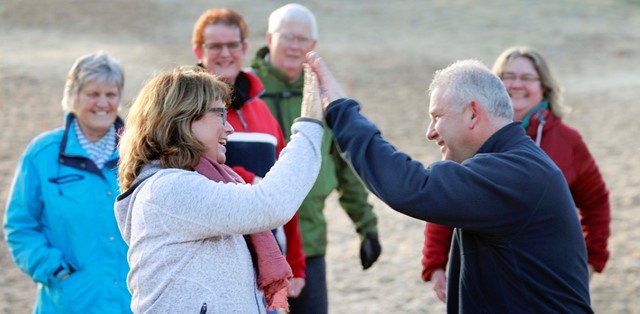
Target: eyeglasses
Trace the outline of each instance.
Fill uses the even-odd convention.
[[[206,50],[215,54],[218,54],[222,52],[225,46],[227,48],[229,52],[234,53],[234,52],[238,52],[242,46],[242,41],[233,41],[235,42],[221,43],[206,43],[201,46]]]
[[[523,84],[530,84],[534,82],[536,82],[540,80],[540,78],[535,76],[536,75],[528,74],[524,74],[518,77],[515,73],[511,73],[507,72],[509,73],[501,73],[500,77],[504,84],[505,83],[511,84],[515,82],[519,79]]]
[[[314,40],[311,38],[303,36],[299,36],[289,33],[277,33],[281,39],[285,42],[289,44],[298,43],[302,45],[306,45],[312,42]]]
[[[222,124],[224,125],[226,123],[227,117],[227,109],[223,107],[212,107],[214,108],[210,108],[207,110],[208,112],[221,113]]]

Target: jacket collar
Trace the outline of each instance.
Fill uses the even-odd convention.
[[[103,177],[102,171],[97,167],[82,148],[73,132],[73,122],[76,118],[75,114],[68,112],[65,117],[65,126],[62,139],[60,144],[58,156],[60,164],[85,171],[91,172]],[[116,130],[116,147],[118,146],[119,140],[119,136],[122,132],[124,128],[124,122],[119,116],[114,123]],[[116,167],[119,159],[119,154],[117,148],[105,165],[105,167],[114,168]]]
[[[292,86],[291,90],[301,90],[304,83],[304,75],[300,75],[299,78],[292,82],[290,81],[288,76],[281,70],[273,65],[270,61],[266,60],[269,53],[269,48],[265,46],[258,50],[255,57],[251,63],[251,67],[256,69],[262,73],[269,73],[270,76],[272,76],[286,85]]]
[[[497,153],[506,151],[515,145],[524,140],[528,139],[521,125],[521,122],[517,121],[508,124],[497,131],[482,145],[476,154],[489,153]]]

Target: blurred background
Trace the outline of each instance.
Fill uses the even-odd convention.
[[[565,101],[574,110],[565,120],[580,131],[596,159],[611,192],[612,213],[611,258],[603,274],[596,275],[591,282],[592,302],[596,313],[640,313],[640,141],[636,138],[640,132],[640,23],[640,0],[486,1],[441,0],[357,1],[299,1],[316,13],[319,29],[318,50],[351,96],[362,103],[364,113],[381,128],[383,135],[397,147],[427,165],[441,157],[435,145],[426,141],[424,135],[429,122],[427,88],[435,70],[442,68],[458,59],[475,58],[490,66],[501,51],[512,45],[524,44],[536,47],[547,57],[553,70],[565,89]],[[136,1],[4,0],[0,4],[0,213],[3,217],[8,191],[18,159],[28,143],[39,133],[62,125],[63,113],[60,106],[66,73],[77,57],[101,49],[107,50],[124,65],[127,78],[121,115],[143,85],[154,73],[180,65],[196,63],[191,46],[192,26],[203,11],[213,7],[229,7],[243,15],[250,29],[248,62],[265,42],[268,14],[288,1],[214,1],[140,0]],[[362,272],[358,257],[359,241],[351,222],[338,205],[334,195],[328,202],[330,241],[327,258],[331,313],[445,313],[444,305],[437,301],[429,284],[420,280],[424,223],[398,214],[372,195],[371,200],[378,215],[383,254],[372,268]],[[35,284],[14,265],[3,238],[0,242],[0,313],[30,313],[33,307]]]

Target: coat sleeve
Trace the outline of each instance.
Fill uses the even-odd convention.
[[[312,122],[295,122],[292,128],[294,135],[278,160],[261,181],[255,185],[215,182],[195,172],[175,169],[168,169],[164,175],[140,187],[134,206],[134,220],[146,221],[153,218],[157,219],[158,215],[170,217],[170,219],[161,219],[163,228],[170,230],[178,237],[187,241],[236,234],[249,234],[268,230],[283,225],[291,219],[316,180],[321,163],[320,146],[323,130],[321,126]],[[135,210],[136,206],[144,210]]]
[[[337,189],[339,196],[339,201],[342,207],[353,222],[361,239],[363,239],[365,234],[372,232],[377,232],[377,218],[373,212],[373,207],[368,201],[368,192],[365,188],[360,180],[346,162],[341,156],[334,142],[331,143],[331,155],[336,166],[336,173],[338,181],[338,185]]]
[[[580,138],[578,143],[574,148],[574,162],[576,174],[575,182],[571,184],[570,189],[575,202],[580,214],[581,223],[587,247],[589,264],[593,265],[597,272],[602,272],[606,264],[609,257],[608,245],[608,239],[610,235],[610,209],[609,192],[598,168],[585,143]]]
[[[63,271],[68,273],[69,267],[63,260],[62,251],[52,246],[43,231],[44,227],[41,221],[44,209],[41,181],[38,168],[32,161],[27,152],[18,165],[5,210],[4,226],[5,238],[10,252],[17,266],[35,281],[46,285],[58,279],[53,275],[58,271],[57,276],[61,275]]]
[[[426,223],[424,232],[425,236],[425,241],[423,250],[422,267],[423,265],[422,276],[423,281],[429,281],[433,272],[439,269],[446,270],[453,232],[453,228],[432,223]]]

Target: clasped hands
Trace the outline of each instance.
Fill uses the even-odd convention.
[[[301,111],[301,116],[316,119],[322,121],[324,112],[329,104],[333,101],[342,98],[346,95],[324,62],[315,51],[311,51],[306,56],[307,61],[304,65],[304,80],[303,97]]]

